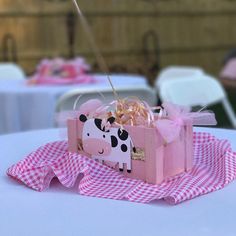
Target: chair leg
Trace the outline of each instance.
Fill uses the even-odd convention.
[[[227,97],[223,98],[222,103],[224,108],[226,112],[233,127],[236,128],[236,117],[232,107],[227,98],[225,98]]]

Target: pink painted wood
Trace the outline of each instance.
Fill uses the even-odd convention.
[[[152,184],[159,184],[164,180],[168,178],[181,173],[187,171],[191,170],[193,162],[193,135],[192,126],[191,122],[185,122],[185,124],[182,128],[180,136],[178,139],[171,143],[166,145],[160,135],[155,128],[151,128],[130,126],[125,126],[125,128],[129,133],[131,137],[135,147],[144,149],[145,155],[145,161],[137,160],[132,160],[132,172],[128,174],[125,167],[123,173],[126,176],[133,178],[140,179]],[[68,119],[68,136],[69,152],[77,152],[88,155],[78,148],[81,141],[83,125],[84,124],[77,119]],[[118,166],[117,169],[118,172]]]

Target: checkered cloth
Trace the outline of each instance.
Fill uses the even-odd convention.
[[[68,150],[67,141],[60,141],[46,144],[30,154],[23,160],[14,165],[7,170],[8,175],[22,182],[29,187],[39,191],[43,191],[49,187],[52,178],[57,177],[64,186],[71,188],[75,183],[79,174],[83,174],[83,177],[79,183],[78,190],[81,195],[117,199],[125,199],[135,202],[147,203],[156,199],[163,199],[172,204],[176,204],[213,191],[221,189],[236,178],[236,153],[232,152],[228,140],[219,140],[207,133],[194,133],[194,164],[193,168],[190,172],[181,174],[158,185],[148,184],[142,181],[128,178],[106,166],[84,156],[66,151]]]

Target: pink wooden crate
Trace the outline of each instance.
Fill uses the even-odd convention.
[[[193,134],[191,122],[185,122],[185,124],[182,128],[178,139],[169,144],[164,144],[164,140],[155,128],[151,128],[132,126],[123,126],[128,132],[136,148],[144,151],[144,160],[132,160],[132,172],[128,173],[124,168],[123,174],[128,177],[140,179],[153,184],[158,184],[167,178],[189,170],[192,168],[193,160]],[[68,136],[69,152],[78,152],[90,156],[86,153],[80,150],[82,137],[83,123],[78,119],[68,119]],[[117,166],[117,171],[119,171]]]

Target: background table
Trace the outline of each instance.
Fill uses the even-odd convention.
[[[6,133],[37,129],[52,128],[55,123],[55,108],[57,99],[64,93],[72,89],[79,88],[94,88],[98,91],[108,87],[110,88],[110,85],[107,79],[107,76],[101,75],[94,75],[99,82],[92,84],[86,84],[64,85],[56,86],[52,85],[30,86],[26,85],[26,81],[12,80],[0,80],[0,133]],[[138,75],[119,74],[110,76],[115,87],[119,88],[121,86],[127,86],[131,88],[137,86],[148,86],[146,78]]]
[[[0,235],[6,236],[51,235],[77,235],[89,236],[98,235],[107,235],[117,236],[115,235],[155,236],[159,235],[164,236],[183,235],[200,236],[232,236],[236,235],[236,228],[235,224],[236,216],[236,181],[232,183],[223,189],[194,199],[172,207],[163,201],[158,201],[148,204],[143,204],[133,203],[126,201],[113,200],[82,196],[76,193],[76,189],[67,189],[56,181],[49,189],[43,192],[37,192],[26,187],[7,177],[5,174],[7,168],[24,157],[27,154],[46,142],[53,141],[60,139],[60,133],[58,129],[51,129],[49,130],[33,131],[24,133],[12,134],[0,136]],[[232,147],[236,151],[236,131],[230,130],[197,128],[196,131],[207,131],[222,139],[226,138],[231,141]]]

